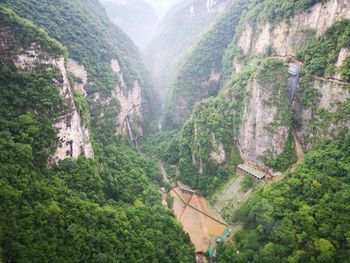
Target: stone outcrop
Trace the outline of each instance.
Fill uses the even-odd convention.
[[[67,72],[64,63],[64,58],[59,58],[61,59],[56,60],[55,66],[59,69],[62,75],[63,81],[60,86],[60,95],[69,103],[70,111],[64,115],[59,117],[59,121],[54,125],[58,130],[59,146],[56,153],[51,159],[55,162],[67,158],[76,158],[82,155],[86,156],[88,158],[93,158],[93,151],[92,146],[90,142],[90,138],[89,129],[82,124],[81,118],[75,106],[72,90],[72,87],[71,87],[67,77]]]
[[[293,110],[294,118],[300,120],[300,126],[297,130],[297,135],[298,139],[302,144],[305,151],[312,149],[319,140],[331,138],[335,137],[343,131],[350,128],[350,121],[344,109],[345,105],[350,98],[350,92],[348,86],[336,81],[319,79],[315,79],[310,83],[309,87],[318,91],[319,97],[316,103],[311,107],[307,107],[300,95],[297,95],[296,100],[293,106]]]
[[[217,142],[214,134],[212,134],[212,148],[213,150],[210,155],[212,160],[213,160],[220,164],[226,161],[226,152],[225,152],[223,144]]]
[[[272,49],[275,54],[281,56],[291,55],[295,56],[297,51],[305,44],[305,40],[310,37],[310,33],[314,32],[318,35],[322,35],[329,27],[342,18],[350,18],[350,6],[348,0],[330,0],[316,4],[310,9],[300,13],[286,21],[282,21],[275,26],[268,22],[253,27],[253,25],[249,23],[246,24],[242,33],[238,39],[238,47],[240,47],[245,55],[254,54],[264,54],[267,49]]]
[[[245,105],[242,117],[242,121],[239,129],[238,142],[245,159],[264,167],[264,164],[260,158],[268,152],[270,153],[271,157],[280,155],[283,151],[285,143],[288,137],[290,126],[286,125],[280,126],[275,126],[272,131],[266,128],[273,124],[277,117],[280,113],[278,108],[274,105],[268,104],[265,102],[271,99],[273,91],[273,85],[262,85],[255,79],[248,83],[246,88],[251,95],[245,98]],[[285,103],[288,103],[288,99],[284,98]]]
[[[64,112],[53,125],[57,128],[58,132],[57,136],[59,141],[59,145],[55,154],[50,159],[50,163],[55,163],[66,158],[76,158],[82,155],[92,159],[93,155],[93,151],[90,139],[90,133],[88,128],[82,123],[81,118],[75,106],[73,91],[68,79],[64,56],[57,58],[41,52],[40,44],[32,43],[29,48],[13,56],[13,62],[18,69],[22,71],[29,71],[34,70],[37,66],[42,65],[58,70],[60,72],[61,78],[53,80],[60,91],[60,95],[65,101],[67,105],[67,111]]]
[[[29,72],[34,70],[39,66],[45,66],[59,72],[60,78],[52,80],[59,90],[60,96],[64,99],[67,106],[67,110],[61,113],[61,115],[53,125],[58,131],[57,138],[59,142],[59,145],[54,155],[50,157],[50,163],[54,164],[55,163],[66,158],[76,158],[83,155],[89,158],[93,158],[93,150],[90,141],[90,136],[88,128],[82,124],[80,116],[75,106],[72,88],[68,80],[64,57],[58,57],[43,51],[42,46],[38,43],[32,43],[26,48],[22,48],[17,38],[13,33],[10,27],[2,26],[0,29],[0,60],[5,57],[8,64],[10,60],[19,71],[25,71]]]
[[[87,94],[86,90],[88,83],[88,76],[84,66],[79,64],[79,63],[71,59],[68,59],[67,66],[67,71],[71,74],[76,78],[79,80],[74,83],[74,87],[73,88],[74,90],[79,92],[85,96],[87,96]]]
[[[139,122],[142,118],[142,99],[141,88],[138,81],[136,79],[133,83],[133,86],[129,89],[127,89],[119,63],[117,59],[111,60],[111,65],[113,72],[117,75],[119,79],[119,83],[112,92],[112,97],[117,98],[120,104],[120,112],[117,118],[117,133],[128,136],[130,140],[136,143],[139,137],[143,135],[143,131],[142,127]]]
[[[343,18],[350,18],[350,3],[345,0],[330,0],[318,3],[308,10],[302,12],[289,19],[274,25],[268,22],[256,25],[248,22],[244,25],[243,30],[237,38],[237,45],[246,56],[265,55],[270,51],[276,57],[295,57],[300,50],[305,46],[307,40],[314,34],[320,36],[337,21]],[[272,152],[274,157],[282,152],[284,144],[288,137],[289,128],[285,127],[279,127],[277,133],[274,137],[267,136],[267,131],[263,127],[274,118],[274,107],[263,107],[262,98],[259,98],[259,85],[250,83],[247,88],[252,92],[251,104],[245,106],[239,139],[245,158],[256,163],[264,165],[258,158],[265,151]],[[293,118],[301,122],[301,126],[297,133],[297,137],[306,151],[312,148],[316,142],[323,138],[331,138],[344,127],[350,126],[347,122],[343,120],[336,123],[329,123],[328,127],[322,127],[320,116],[314,111],[305,107],[301,101],[299,92],[293,105]],[[349,97],[348,93],[341,83],[318,79],[309,84],[310,88],[318,90],[321,94],[320,99],[315,108],[329,113],[341,111],[341,106]],[[349,54],[348,48],[343,48],[340,52],[335,67],[334,78],[341,79],[340,68]],[[233,63],[233,72],[240,72],[244,63],[235,57]],[[318,128],[312,128],[316,123]]]

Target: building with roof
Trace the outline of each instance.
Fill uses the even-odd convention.
[[[177,184],[180,190],[184,193],[186,193],[191,195],[197,193],[188,186],[179,181],[177,181]]]
[[[243,164],[239,164],[237,167],[237,172],[248,175],[252,176],[259,180],[263,180],[265,178],[266,174],[265,172],[260,171],[249,165],[245,163]]]

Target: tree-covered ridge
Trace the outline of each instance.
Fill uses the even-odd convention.
[[[54,38],[67,47],[70,58],[75,60],[84,65],[88,73],[88,83],[89,81],[88,93],[98,92],[104,97],[108,97],[115,86],[120,81],[115,73],[112,71],[111,64],[112,59],[118,59],[122,70],[127,89],[133,88],[134,81],[138,81],[141,87],[143,103],[144,123],[157,118],[156,114],[158,102],[157,96],[154,91],[143,62],[138,50],[131,40],[118,28],[108,19],[103,8],[98,1],[92,0],[63,0],[58,2],[53,0],[46,1],[26,0],[3,0],[0,4],[13,10],[21,17],[29,19],[35,24],[43,28]]]
[[[10,57],[6,60],[2,58],[0,65],[0,225],[0,262],[193,262],[193,250],[189,239],[168,209],[161,206],[159,190],[156,184],[160,179],[161,175],[155,163],[119,142],[115,134],[101,144],[101,138],[96,136],[97,146],[95,160],[82,158],[61,161],[57,167],[48,167],[48,159],[56,150],[58,144],[57,131],[53,125],[66,109],[66,101],[59,95],[59,86],[62,76],[49,64],[36,64],[35,68],[21,71],[14,66]],[[22,23],[20,32],[15,26],[7,33],[14,35],[14,39],[22,39],[22,34],[32,36],[29,41],[38,39],[44,31],[29,24],[26,31],[26,23]],[[15,17],[13,12],[1,8],[1,21],[10,21]],[[49,38],[43,39],[49,43],[57,43]],[[55,56],[49,50],[47,56]]]
[[[236,0],[228,6],[225,11],[211,28],[202,36],[200,40],[194,44],[186,56],[172,83],[171,94],[168,101],[164,121],[165,128],[172,128],[181,126],[184,122],[190,113],[192,108],[197,101],[217,94],[219,87],[218,83],[210,83],[211,72],[220,76],[222,55],[235,34],[235,30],[241,15],[247,7],[250,2],[246,1]]]
[[[246,23],[248,21],[251,23],[256,23],[263,22],[267,21],[275,24],[284,20],[290,18],[294,16],[300,12],[308,9],[320,2],[324,2],[324,0],[287,0],[283,1],[277,0],[254,0],[251,5],[244,19]]]
[[[3,0],[1,4],[13,10],[19,15],[32,21],[37,25],[47,30],[51,36],[63,44],[68,48],[70,57],[85,65],[90,76],[96,82],[92,88],[95,90],[111,90],[116,84],[116,80],[111,68],[110,63],[112,58],[117,58],[121,60],[122,66],[125,70],[125,77],[131,86],[135,73],[130,64],[130,59],[138,60],[138,52],[132,42],[117,27],[113,26],[105,16],[103,9],[96,1],[83,1],[79,0],[69,1],[61,1],[58,3],[55,1],[26,1],[22,0],[10,1]],[[124,56],[128,54],[130,57]],[[129,74],[133,74],[132,78]]]
[[[348,262],[350,251],[349,237],[350,229],[350,210],[349,206],[350,196],[350,172],[349,168],[350,158],[350,136],[346,135],[342,140],[324,142],[314,150],[306,155],[305,163],[298,166],[297,170],[286,175],[285,179],[280,182],[274,183],[257,192],[242,208],[237,218],[244,223],[244,230],[235,235],[233,242],[220,246],[218,262]]]
[[[279,22],[292,17],[301,11],[306,10],[321,1],[319,0],[290,0],[286,1],[272,0],[261,0],[243,1],[235,0],[212,28],[193,46],[191,50],[186,56],[172,83],[171,92],[167,105],[166,114],[164,121],[165,126],[169,128],[179,127],[184,123],[196,102],[216,94],[220,87],[224,82],[229,80],[232,69],[232,60],[239,55],[236,44],[237,36],[241,34],[244,27],[247,23],[255,25],[267,21],[276,24]],[[212,72],[220,75],[221,79],[221,85],[218,83],[210,83],[209,80]]]
[[[15,46],[11,45],[6,52],[10,53],[14,51],[14,49],[25,49],[29,47],[33,43],[40,44],[43,50],[52,54],[61,55],[66,55],[66,50],[60,43],[53,39],[48,36],[47,32],[34,25],[31,21],[27,20],[21,18],[12,11],[4,7],[0,6],[0,23],[2,27],[9,27],[11,30],[17,37]],[[1,62],[2,60],[5,58],[1,58]]]
[[[249,67],[263,68],[260,75],[257,69],[255,75],[259,75],[260,81],[275,88],[273,94],[266,97],[264,103],[272,107],[277,107],[277,113],[273,121],[266,128],[272,133],[282,127],[286,128],[289,134],[285,139],[283,152],[277,156],[272,149],[259,157],[266,166],[279,170],[285,170],[297,161],[295,150],[295,145],[291,131],[294,127],[299,133],[301,122],[308,122],[301,119],[299,105],[291,105],[286,99],[288,95],[288,78],[287,69],[284,64],[266,70],[266,64],[258,65],[263,61],[274,61],[273,50],[268,50],[263,54],[242,55],[237,43],[243,27],[247,23],[258,23],[264,21],[276,24],[312,7],[321,1],[253,1],[239,7],[247,10],[241,15],[237,15],[236,32],[231,38],[231,43],[226,49],[221,62],[221,85],[228,83],[229,87],[238,78],[245,79],[246,73],[250,71]],[[182,139],[178,144],[179,154],[179,165],[183,180],[207,193],[215,189],[230,174],[230,169],[225,168],[226,163],[219,165],[210,159],[210,155],[215,149],[212,144],[214,133],[216,141],[222,142],[226,154],[233,152],[230,148],[234,143],[230,140],[237,139],[239,123],[244,105],[230,105],[224,101],[228,98],[233,99],[227,94],[220,93],[216,97],[203,100],[195,106],[191,116],[184,125]],[[310,30],[310,38],[303,39],[301,45],[304,49],[299,50],[299,58],[304,61],[304,70],[302,74],[296,100],[300,103],[311,104],[311,121],[310,128],[315,141],[328,136],[336,137],[346,127],[339,127],[339,132],[329,132],[329,128],[333,125],[340,125],[345,123],[348,116],[348,99],[343,101],[342,98],[330,102],[333,110],[325,110],[318,104],[320,99],[320,90],[311,87],[319,86],[322,90],[322,84],[317,84],[311,75],[315,74],[318,67],[322,68],[320,76],[324,76],[326,69],[333,75],[341,71],[342,76],[346,75],[349,58],[348,54],[339,70],[335,65],[341,50],[348,48],[349,31],[348,26],[348,20],[341,20],[328,29],[324,35],[317,37]],[[198,98],[196,91],[199,86],[202,93],[207,95],[209,88],[199,84],[197,77],[203,72],[203,78],[209,74],[208,63],[204,63],[203,52],[199,53],[200,47],[198,44],[192,54],[199,54],[193,61],[189,59],[184,61],[184,66],[189,65],[184,72],[180,71],[175,83],[180,83],[173,98],[179,98],[170,102],[167,118],[171,123],[175,116],[179,117],[181,110],[189,105],[184,97],[189,98],[190,103],[195,103]],[[199,163],[200,158],[203,165],[204,175],[197,176],[200,170]],[[216,38],[208,47],[217,45],[217,41],[220,42],[220,38]],[[304,148],[309,150],[309,143],[306,139],[303,143]],[[343,94],[347,94],[348,87],[344,86]],[[315,136],[321,130],[323,137]],[[243,94],[241,98],[247,98],[250,94]],[[242,89],[247,89],[244,83]],[[214,179],[219,176],[222,180]],[[170,106],[175,105],[176,110]],[[240,13],[239,9],[233,10]],[[237,122],[232,122],[233,117]],[[289,59],[283,63],[289,63]],[[203,42],[211,37],[207,37]],[[197,164],[193,159],[197,160]]]

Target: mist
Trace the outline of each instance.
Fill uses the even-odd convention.
[[[99,0],[104,7],[110,19],[128,35],[142,51],[143,50],[155,33],[159,24],[169,9],[178,2],[181,0]]]

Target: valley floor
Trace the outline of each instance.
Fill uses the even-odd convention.
[[[191,195],[186,193],[181,192],[180,188],[174,188],[170,194],[174,197],[173,210],[175,214],[177,219],[182,223],[184,229],[190,236],[192,242],[195,246],[196,252],[203,252],[205,253],[208,249],[212,236],[221,236],[224,231],[227,227],[224,223],[219,221],[214,214],[207,205],[204,197],[195,194]]]

